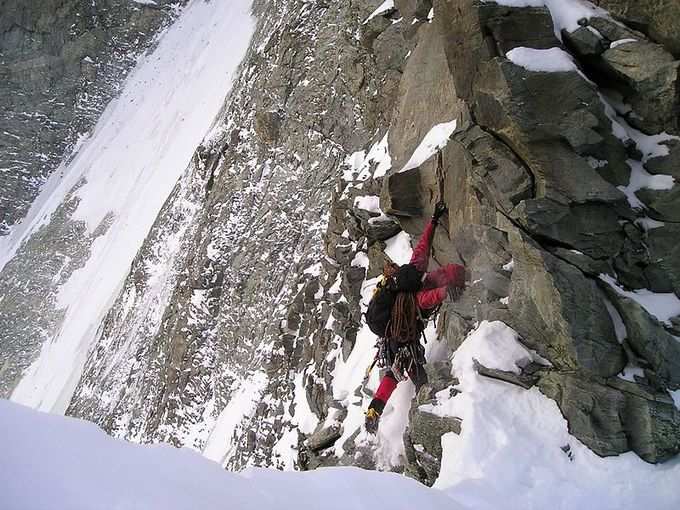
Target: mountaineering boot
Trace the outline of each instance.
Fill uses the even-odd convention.
[[[375,434],[377,431],[379,423],[380,415],[375,409],[371,407],[366,411],[365,425],[366,431],[371,434]]]

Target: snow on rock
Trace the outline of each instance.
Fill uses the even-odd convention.
[[[348,181],[365,181],[372,177],[377,178],[385,175],[392,165],[391,157],[389,151],[388,137],[389,133],[386,133],[382,139],[371,147],[367,153],[364,151],[357,151],[346,158],[345,164],[348,168],[343,173],[343,180]]]
[[[412,255],[411,238],[404,230],[386,241],[385,253],[389,256],[392,261],[400,265],[409,263]]]
[[[647,464],[632,452],[616,457],[600,458],[569,434],[567,424],[555,402],[541,394],[537,388],[524,390],[516,386],[483,377],[474,371],[473,358],[492,368],[515,370],[516,364],[533,357],[532,353],[518,343],[516,332],[500,322],[483,322],[467,338],[452,358],[453,372],[461,383],[456,387],[461,393],[452,398],[447,389],[438,394],[438,413],[462,418],[462,434],[449,433],[442,437],[443,455],[440,475],[434,486],[443,490],[463,505],[476,510],[519,509],[550,509],[597,508],[601,510],[634,510],[640,508],[667,510],[678,508],[680,497],[677,492],[677,484],[680,479],[680,462],[672,461],[663,465]]]
[[[509,51],[505,56],[513,63],[530,71],[543,72],[562,72],[579,71],[572,58],[568,53],[561,49],[556,47],[547,49],[536,49],[524,47],[518,47]]]
[[[549,8],[554,24],[556,36],[561,40],[561,34],[562,30],[566,30],[571,33],[579,28],[579,20],[584,19],[589,19],[592,17],[600,17],[609,18],[609,14],[604,10],[585,0],[544,0],[544,4]]]
[[[652,175],[645,170],[641,162],[633,160],[628,160],[627,163],[631,169],[631,174],[628,186],[620,186],[617,188],[624,192],[632,208],[639,209],[644,209],[647,207],[637,197],[635,193],[641,189],[664,190],[669,190],[674,186],[675,180],[672,176],[660,174]]]
[[[636,42],[638,41],[637,39],[629,38],[626,38],[614,41],[610,44],[610,49],[612,49],[624,44]]]
[[[354,207],[365,210],[369,212],[382,213],[380,206],[380,197],[376,196],[359,196],[355,198]]]
[[[207,458],[224,465],[230,460],[236,446],[233,442],[238,428],[244,420],[252,416],[256,409],[268,381],[265,374],[258,372],[240,386],[238,391],[232,395],[228,404],[220,414],[203,450],[203,455]]]
[[[670,391],[671,390],[668,391],[675,404],[676,408],[680,409],[680,390]]]
[[[92,233],[108,221],[108,230],[93,243],[91,255],[84,267],[77,270],[60,290],[59,300],[65,311],[63,325],[41,352],[13,393],[12,399],[41,409],[64,412],[76,386],[90,346],[95,338],[99,322],[109,308],[130,268],[131,263],[165,201],[211,126],[231,87],[232,80],[247,49],[255,25],[250,13],[251,0],[238,0],[217,3],[191,2],[172,26],[162,36],[155,51],[143,58],[128,79],[119,97],[108,106],[90,137],[71,161],[54,176],[65,175],[58,185],[47,187],[48,197],[40,197],[41,210],[34,214],[33,223],[25,233],[25,237],[37,230],[75,186],[78,205],[72,219],[85,221]],[[7,247],[9,253],[17,247]]]
[[[451,136],[455,131],[457,126],[457,120],[455,119],[449,122],[446,122],[435,125],[430,130],[425,136],[408,161],[400,171],[400,173],[418,167],[424,163],[439,151],[446,146]]]
[[[633,300],[643,307],[646,311],[662,322],[670,325],[670,319],[676,316],[680,315],[680,299],[673,293],[655,293],[646,289],[627,291],[618,285],[617,281],[609,275],[601,274],[600,279],[608,284],[619,294]]]
[[[608,13],[602,9],[585,0],[481,0],[484,2],[492,2],[511,7],[548,7],[552,17],[556,36],[561,40],[561,34],[562,30],[566,30],[571,33],[579,28],[579,20],[584,19],[589,19],[594,16],[609,18]]]
[[[395,8],[394,0],[386,0],[372,12],[362,24],[366,24],[372,19],[379,15],[384,14]]]
[[[321,508],[332,510],[369,510],[379,506],[400,510],[410,510],[417,507],[439,510],[462,508],[446,494],[426,487],[402,475],[367,471],[355,468],[333,468],[300,473],[252,468],[241,473],[226,472],[217,464],[188,449],[177,449],[168,445],[136,445],[111,438],[93,424],[84,421],[41,413],[4,400],[0,400],[0,489],[3,510],[41,510],[59,508],[74,510],[193,509],[268,510],[309,510]]]

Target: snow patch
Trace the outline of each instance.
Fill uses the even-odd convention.
[[[400,171],[403,172],[420,166],[428,160],[439,151],[446,146],[451,136],[455,132],[457,125],[457,120],[450,121],[434,125],[425,136],[408,161]]]
[[[626,38],[614,41],[610,44],[610,49],[612,49],[622,45],[630,43],[637,42],[637,39],[627,38]]]
[[[389,12],[395,8],[394,0],[386,0],[372,12],[362,24],[367,24],[371,20],[377,16]]]
[[[547,49],[536,49],[524,47],[518,47],[509,51],[505,56],[513,63],[530,71],[543,72],[562,72],[579,71],[570,54],[561,49],[556,47]]]
[[[404,230],[386,241],[386,247],[385,252],[394,263],[401,265],[409,263],[412,255],[411,238]]]
[[[233,441],[236,436],[236,432],[243,421],[251,417],[255,411],[268,382],[268,378],[265,374],[258,372],[245,380],[237,391],[233,393],[229,402],[219,416],[202,452],[205,457],[222,465],[226,465],[230,458],[235,452],[236,445]]]

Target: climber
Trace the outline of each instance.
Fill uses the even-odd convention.
[[[390,396],[400,381],[405,380],[404,372],[406,372],[418,391],[428,380],[423,366],[425,362],[424,349],[419,340],[424,328],[424,321],[434,314],[449,293],[455,300],[465,286],[465,268],[452,263],[431,272],[427,272],[431,244],[438,221],[448,208],[440,201],[435,207],[434,213],[414,250],[409,264],[400,267],[395,264],[386,264],[382,282],[378,286],[369,306],[366,316],[367,322],[372,331],[380,337],[377,359],[380,365],[388,369],[384,375],[366,413],[365,427],[370,434],[377,431],[379,419]],[[381,316],[381,309],[389,310]]]

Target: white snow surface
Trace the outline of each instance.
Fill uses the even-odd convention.
[[[137,445],[111,438],[93,424],[80,420],[38,412],[0,399],[0,490],[2,510],[137,510],[142,509],[195,510],[269,510],[367,510],[382,507],[404,510],[420,507],[435,510],[454,510],[462,508],[441,491],[430,489],[406,477],[390,473],[371,472],[355,468],[333,468],[300,473],[252,468],[241,473],[226,472],[217,464],[188,449],[177,449],[167,445]]]
[[[451,136],[455,131],[457,126],[457,119],[451,121],[438,124],[432,127],[422,140],[408,161],[399,172],[402,172],[416,168],[423,164],[439,151],[446,146]]]
[[[453,371],[461,383],[456,388],[463,392],[452,398],[446,389],[438,394],[438,414],[462,418],[461,435],[449,433],[442,437],[443,455],[441,473],[434,486],[444,490],[460,503],[475,510],[520,509],[526,510],[535,509],[570,510],[576,508],[605,510],[676,509],[680,506],[680,494],[677,489],[680,478],[680,460],[676,459],[661,465],[649,465],[631,452],[616,457],[600,458],[569,434],[567,424],[555,402],[541,394],[538,389],[524,390],[516,386],[480,376],[473,368],[473,358],[491,368],[514,370],[517,363],[533,358],[533,354],[518,343],[518,335],[504,323],[484,321],[469,335],[453,357]]]
[[[63,327],[42,350],[39,358],[28,370],[12,395],[13,400],[41,409],[63,413],[75,388],[89,349],[101,320],[116,297],[132,261],[178,178],[187,167],[195,150],[207,134],[229,91],[239,64],[245,54],[254,29],[254,21],[250,14],[251,0],[235,0],[216,2],[192,0],[182,12],[176,22],[163,34],[155,51],[141,59],[127,80],[120,96],[110,103],[91,134],[71,160],[55,173],[17,233],[0,245],[0,263],[5,263],[16,251],[18,245],[42,224],[48,222],[51,214],[78,181],[87,181],[76,193],[80,201],[73,218],[85,221],[92,232],[106,217],[114,219],[108,231],[94,242],[91,255],[85,266],[77,271],[60,290],[59,301],[66,311]]]
[[[524,47],[517,47],[507,52],[506,57],[515,64],[524,68],[530,71],[541,72],[562,72],[579,71],[571,56],[562,49],[555,47],[547,49],[536,49]]]
[[[371,195],[367,196],[360,196],[356,197],[354,203],[354,207],[365,210],[369,212],[382,213],[380,206],[380,197]]]

